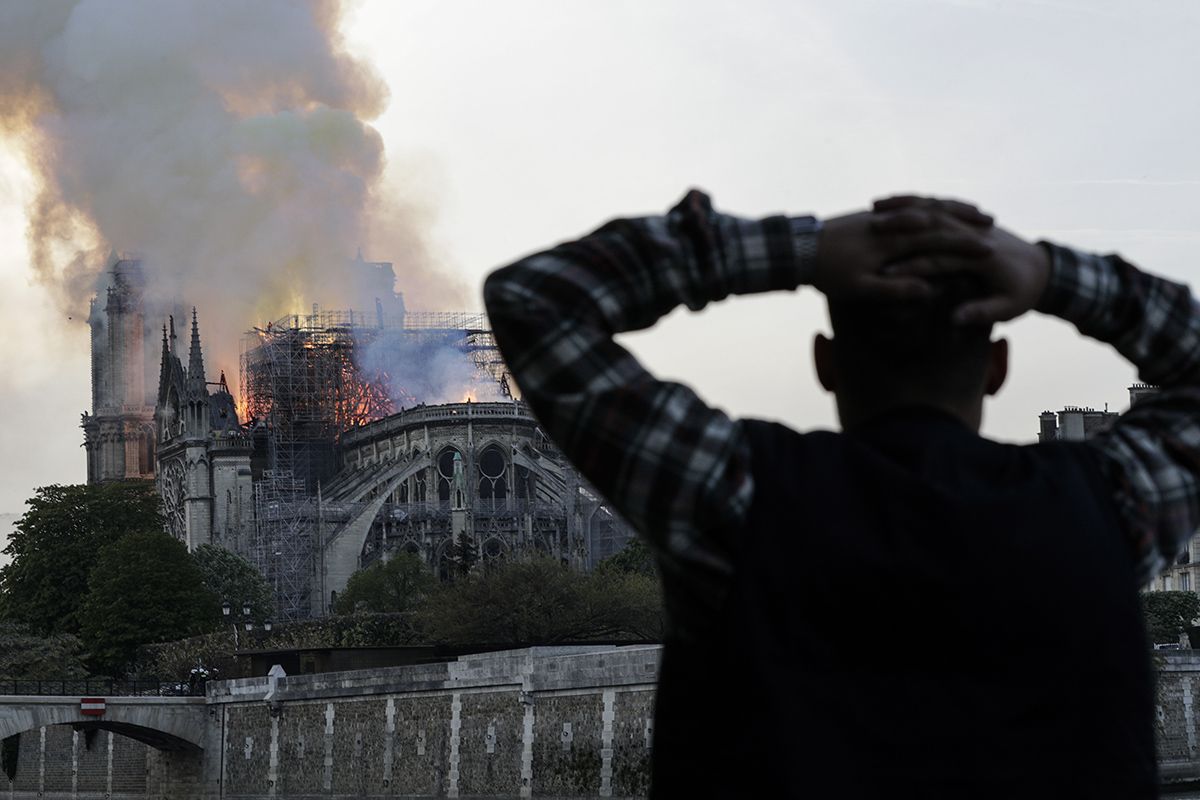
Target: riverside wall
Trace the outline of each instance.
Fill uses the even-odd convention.
[[[448,663],[363,671],[219,682],[210,686],[207,701],[208,747],[200,754],[164,753],[108,731],[76,731],[68,726],[49,726],[24,733],[15,782],[0,773],[0,800],[98,798],[225,798],[229,800],[427,797],[642,797],[648,788],[654,688],[660,652],[657,647],[537,648],[464,657]],[[1159,680],[1156,714],[1160,765],[1164,781],[1200,780],[1200,737],[1195,700],[1200,697],[1200,650],[1156,654]]]
[[[0,773],[0,800],[54,800],[58,798],[262,799],[437,797],[642,797],[648,788],[653,699],[660,650],[659,646],[534,648],[469,656],[447,663],[336,673],[227,681],[209,684],[206,720],[211,729],[196,737],[214,743],[199,754],[161,752],[108,731],[76,732],[68,726],[48,726],[23,733],[15,781]]]
[[[419,797],[643,797],[648,785],[653,693],[659,659],[659,647],[601,648],[540,648],[464,657],[455,662],[391,669],[281,678],[276,682],[248,680],[226,682],[213,688],[208,701],[218,707],[224,736],[223,796],[235,800],[266,798]]]

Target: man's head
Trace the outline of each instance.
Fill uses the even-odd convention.
[[[1007,373],[1007,341],[991,341],[991,325],[959,325],[950,319],[955,308],[981,294],[981,288],[969,275],[941,276],[933,283],[933,297],[917,301],[828,299],[833,340],[818,334],[814,346],[818,379],[827,390],[835,393],[843,428],[850,428],[889,409],[904,406],[929,406],[952,413],[974,428],[979,427],[983,397],[999,390]]]

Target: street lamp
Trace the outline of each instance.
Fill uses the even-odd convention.
[[[248,633],[253,632],[254,622],[252,618],[252,607],[249,600],[242,601],[240,618],[233,614],[233,606],[228,599],[224,599],[221,604],[222,616],[230,620],[234,635],[235,650],[240,649],[240,639],[236,619],[242,620],[244,630]],[[263,623],[264,630],[270,632],[272,625],[269,620]]]

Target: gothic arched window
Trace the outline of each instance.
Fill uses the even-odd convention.
[[[454,486],[454,467],[456,455],[461,461],[461,455],[455,448],[447,447],[438,455],[437,462],[438,481],[437,486],[439,505],[444,508],[449,508]]]
[[[484,561],[489,562],[494,561],[503,557],[505,553],[505,548],[503,542],[496,538],[491,538],[484,542],[482,550]]]
[[[502,504],[507,494],[506,469],[507,465],[502,449],[494,444],[484,449],[480,454],[477,464],[479,474],[478,487],[478,498],[489,501],[492,507]]]

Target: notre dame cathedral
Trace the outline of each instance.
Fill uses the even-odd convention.
[[[223,376],[215,383],[207,382],[196,314],[193,310],[186,368],[177,350],[174,317],[162,329],[162,347],[159,359],[147,352],[148,325],[144,302],[144,281],[140,261],[120,258],[111,269],[103,308],[93,300],[91,318],[93,412],[83,414],[88,483],[136,479],[155,480],[162,499],[167,529],[191,549],[208,542],[236,551],[244,551],[253,532],[253,493],[250,461],[251,439],[239,423],[236,407]]]

